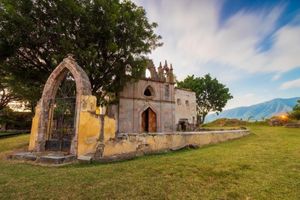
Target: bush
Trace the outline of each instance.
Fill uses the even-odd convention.
[[[300,120],[300,100],[298,100],[296,105],[295,105],[293,109],[289,114],[289,118],[296,120]]]
[[[289,116],[291,119],[300,120],[300,110],[295,110],[289,114]]]
[[[13,129],[18,130],[27,130],[31,128],[31,124],[33,115],[33,113],[29,112],[15,112],[7,107],[0,112],[0,128],[3,130]]]

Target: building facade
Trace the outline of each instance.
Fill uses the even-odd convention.
[[[183,131],[188,130],[192,130],[196,122],[196,100],[194,92],[175,88],[175,83],[172,65],[168,66],[166,61],[163,67],[160,63],[160,66],[156,69],[152,62],[148,65],[147,69],[149,73],[149,77],[146,76],[139,81],[127,84],[119,95],[119,102],[117,122],[118,132],[121,133],[132,133],[155,132],[172,132],[178,130]],[[185,104],[180,104],[175,101],[183,101]]]
[[[197,116],[196,109],[197,104],[196,103],[196,98],[195,93],[189,90],[177,88],[175,88],[175,104],[176,102],[175,111],[175,118],[176,126],[177,130],[182,131],[192,130],[195,128]]]

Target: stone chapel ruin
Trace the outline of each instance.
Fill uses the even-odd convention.
[[[76,62],[72,56],[67,56],[50,75],[44,87],[42,96],[36,107],[35,115],[33,119],[28,152],[15,154],[14,158],[28,158],[39,162],[53,160],[57,163],[63,163],[74,159],[85,160],[112,160],[128,158],[145,154],[179,149],[186,146],[210,144],[241,137],[248,134],[247,130],[212,131],[204,132],[193,132],[196,124],[196,98],[194,92],[176,88],[172,65],[164,64],[157,68],[150,62],[147,67],[150,73],[149,77],[145,76],[136,82],[130,82],[125,85],[123,90],[119,95],[119,100],[118,104],[99,109],[96,104],[96,97],[92,95],[90,82],[86,73]]]

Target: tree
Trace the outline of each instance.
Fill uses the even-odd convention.
[[[4,109],[8,104],[10,101],[11,103],[11,101],[16,99],[13,93],[11,93],[1,82],[0,85],[0,111]]]
[[[15,93],[19,94],[33,105],[40,98],[43,86],[50,74],[60,61],[69,54],[73,54],[77,62],[87,73],[91,82],[93,94],[103,101],[106,93],[115,93],[120,92],[127,81],[139,78],[144,72],[147,60],[145,56],[157,47],[163,45],[159,41],[161,37],[153,32],[157,24],[148,22],[144,9],[127,0],[123,1],[116,0],[0,0],[0,66],[10,78],[9,84]],[[130,65],[130,76],[126,71]]]
[[[5,108],[7,107],[8,103],[14,100],[15,100],[19,99],[17,97],[11,90],[8,86],[5,75],[2,72],[1,74],[1,69],[0,72],[0,112]]]
[[[229,89],[224,85],[220,83],[216,78],[212,78],[209,73],[203,77],[199,77],[189,76],[182,81],[176,83],[179,88],[190,89],[196,93],[197,111],[197,119],[198,123],[204,123],[205,118],[209,112],[221,112],[225,106],[228,100],[233,98],[231,94],[229,93]]]
[[[294,106],[293,110],[289,113],[289,117],[293,119],[300,120],[300,100],[298,100],[296,105]]]

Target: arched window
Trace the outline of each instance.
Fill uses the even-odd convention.
[[[181,99],[178,98],[177,101],[177,105],[181,105]]]
[[[187,99],[185,102],[186,106],[189,106],[189,101]]]
[[[149,88],[148,88],[144,91],[144,95],[147,96],[152,96],[152,94]]]
[[[144,91],[144,96],[145,96],[149,97],[154,96],[154,91],[152,87],[150,86],[146,87],[146,89]]]

